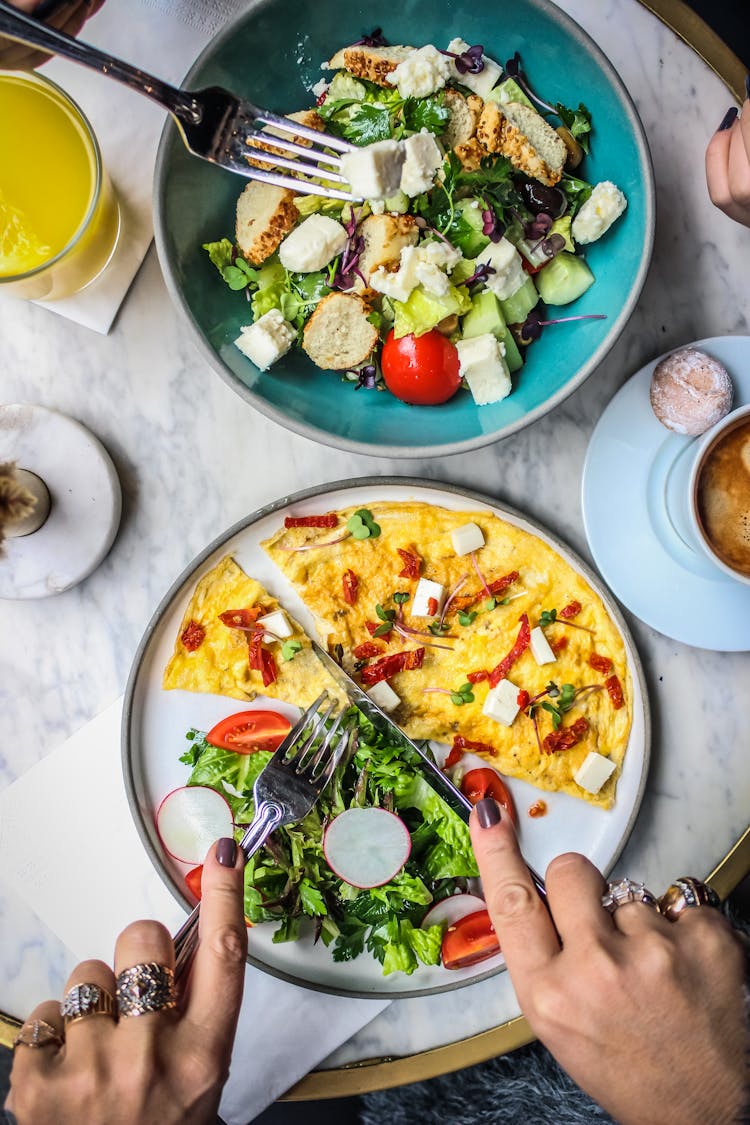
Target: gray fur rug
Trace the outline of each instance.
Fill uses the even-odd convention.
[[[362,1097],[361,1125],[588,1125],[592,1123],[614,1123],[612,1118],[573,1082],[544,1047],[537,1042],[509,1054],[470,1068],[424,1082],[374,1093]],[[725,906],[725,910],[738,930],[750,936],[750,920]]]

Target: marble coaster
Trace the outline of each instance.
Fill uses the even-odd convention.
[[[50,515],[38,530],[29,535],[4,540],[4,556],[0,560],[0,599],[27,599],[47,597],[68,590],[86,578],[103,560],[114,541],[121,517],[121,488],[114,465],[100,441],[77,421],[65,415],[38,405],[12,404],[0,406],[0,461],[14,461],[18,466],[36,473],[47,485],[51,500]]]

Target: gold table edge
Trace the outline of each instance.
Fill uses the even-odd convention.
[[[482,1062],[530,1043],[535,1038],[524,1017],[516,1017],[499,1026],[460,1041],[399,1058],[365,1060],[336,1069],[311,1071],[278,1100],[318,1100],[356,1095],[423,1080]],[[744,98],[744,83],[748,68],[707,24],[682,0],[637,0],[688,45],[722,80],[740,104]],[[750,826],[706,879],[722,898],[726,897],[750,871]],[[21,1024],[14,1017],[0,1013],[0,1046],[11,1048]]]

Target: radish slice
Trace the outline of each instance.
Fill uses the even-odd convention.
[[[186,786],[171,791],[163,800],[156,814],[156,826],[163,845],[169,854],[180,861],[191,864],[201,864],[209,848],[219,838],[232,836],[234,827],[232,812],[226,800],[212,788],[201,786]]]
[[[426,914],[421,924],[422,929],[435,925],[451,925],[468,915],[486,909],[486,904],[484,900],[472,894],[457,894],[444,899],[435,904]]]
[[[397,815],[380,808],[350,808],[339,815],[329,825],[324,838],[324,853],[329,866],[341,879],[353,886],[366,889],[382,885],[390,881],[403,867],[411,853],[411,839],[405,824]]]

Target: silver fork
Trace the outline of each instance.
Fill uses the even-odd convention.
[[[196,156],[248,178],[291,189],[300,194],[310,194],[352,201],[359,198],[342,188],[320,184],[303,177],[311,177],[346,186],[348,182],[341,172],[341,154],[352,151],[356,147],[348,142],[265,110],[219,87],[211,87],[198,91],[183,90],[44,24],[0,0],[0,35],[84,65],[122,83],[165,108],[175,120],[188,150]],[[248,164],[248,155],[295,173],[294,177],[266,168],[258,168]],[[269,153],[265,147],[269,144],[297,158]],[[309,148],[298,143],[299,137],[312,142]],[[269,128],[282,132],[280,137],[262,130]]]
[[[260,848],[270,833],[278,827],[297,822],[309,813],[330,781],[337,767],[352,749],[357,728],[356,718],[343,723],[345,712],[341,712],[325,731],[325,725],[332,715],[337,703],[324,691],[299,719],[256,779],[253,791],[255,810],[254,818],[239,844],[246,861]],[[199,902],[175,935],[175,976],[179,980],[189,967],[198,943]],[[319,746],[314,744],[323,734]]]

